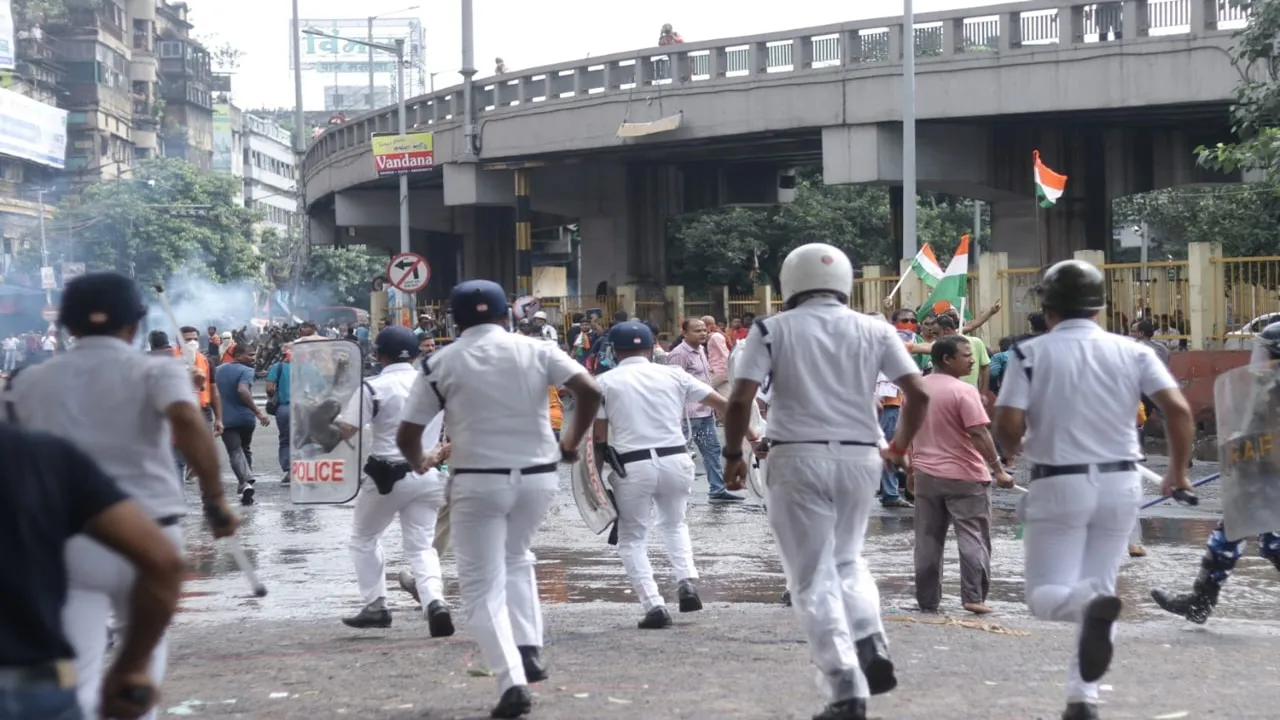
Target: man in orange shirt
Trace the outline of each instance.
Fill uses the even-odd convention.
[[[563,405],[557,388],[553,387],[549,387],[550,417],[551,424],[555,438],[559,439],[563,421]]]
[[[221,399],[215,384],[212,380],[212,367],[208,357],[199,352],[199,331],[193,326],[185,326],[181,328],[183,348],[194,348],[194,352],[188,352],[188,356],[194,356],[193,371],[196,377],[196,385],[199,395],[199,402],[201,409],[215,436],[220,436],[222,432],[222,410]],[[175,354],[182,355],[182,349],[175,349]]]

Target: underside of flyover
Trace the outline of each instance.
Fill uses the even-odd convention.
[[[577,223],[581,243],[568,261],[582,291],[594,292],[599,283],[661,286],[666,282],[666,220],[681,213],[732,204],[768,205],[786,200],[786,171],[801,166],[822,166],[825,181],[832,184],[880,184],[900,188],[893,196],[895,234],[901,234],[901,123],[876,123],[681,142],[664,141],[659,134],[614,150],[526,157],[521,163],[487,164],[464,176],[450,166],[410,177],[411,249],[427,257],[434,273],[425,295],[438,299],[461,277],[488,277],[523,293],[533,288],[516,288],[514,173],[523,173],[530,185],[535,229]],[[992,234],[987,249],[1010,253],[1010,267],[1041,266],[1083,249],[1112,250],[1111,202],[1117,198],[1161,188],[1239,181],[1239,177],[1213,174],[1195,163],[1194,148],[1232,139],[1227,105],[1154,106],[1138,110],[973,118],[960,122],[921,122],[917,130],[917,188],[981,200],[991,204]],[[310,207],[312,241],[318,244],[365,244],[395,252],[399,246],[396,178],[384,178],[328,196]],[[1066,193],[1055,207],[1040,211],[1035,202],[1031,168],[1034,149],[1056,171],[1069,176]],[[460,196],[453,181],[465,176],[465,191]],[[565,261],[564,248],[557,247],[552,259]]]

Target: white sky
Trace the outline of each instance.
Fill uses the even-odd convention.
[[[494,57],[501,56],[511,70],[654,46],[662,23],[671,23],[687,43],[902,14],[902,0],[758,0],[746,4],[738,0],[648,0],[614,3],[604,0],[474,0],[475,54],[478,79],[492,74]],[[293,107],[293,80],[289,64],[290,0],[188,0],[195,36],[231,43],[245,53],[233,84],[235,103],[242,108]],[[420,18],[426,30],[428,71],[438,73],[434,82],[437,89],[460,83],[457,71],[461,64],[460,0],[298,0],[304,27],[307,19],[363,18],[370,14]],[[304,105],[307,110],[323,110],[324,86],[333,84],[333,76],[306,70],[304,74]],[[915,12],[920,13],[991,4],[1000,0],[915,0]],[[342,75],[338,82],[343,85],[367,85],[367,75]],[[379,76],[378,85],[392,84],[394,77]],[[403,12],[396,11],[418,4],[422,9]],[[364,31],[356,31],[353,37],[364,38]]]

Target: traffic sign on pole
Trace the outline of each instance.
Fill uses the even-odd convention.
[[[405,293],[415,293],[425,287],[431,276],[430,267],[425,258],[415,253],[401,253],[392,257],[387,267],[387,277],[393,287]]]
[[[52,323],[58,319],[59,313],[59,307],[52,305],[46,305],[43,309],[41,315],[43,320],[47,322]]]

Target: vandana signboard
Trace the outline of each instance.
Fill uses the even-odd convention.
[[[414,132],[402,136],[397,134],[374,134],[370,138],[377,176],[386,176],[433,170],[434,159],[433,132]]]

